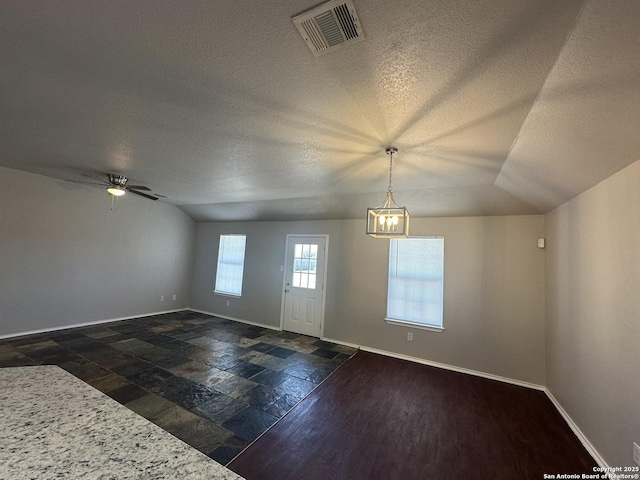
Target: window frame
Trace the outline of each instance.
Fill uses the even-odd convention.
[[[387,324],[407,327],[436,332],[441,332],[445,330],[444,323],[444,260],[445,254],[444,241],[444,237],[440,236],[422,236],[418,237],[410,237],[406,239],[391,239],[389,243],[389,265],[387,273],[387,311],[384,319]],[[390,298],[392,276],[392,255],[394,246],[394,242],[403,241],[408,240],[442,240],[441,292],[440,315],[440,324],[429,323],[425,321],[419,321],[396,318],[392,317],[389,312],[390,304],[389,298]]]
[[[242,294],[244,279],[244,271],[246,255],[246,244],[247,238],[246,234],[220,234],[219,238],[218,255],[216,265],[216,269],[214,287],[213,293],[218,295],[234,297],[235,298],[240,298]],[[219,274],[221,270],[221,259],[224,257],[224,250],[223,250],[225,241],[223,239],[229,237],[242,237],[244,241],[242,256],[240,282],[239,289],[239,293],[219,289]],[[231,264],[231,262],[222,262],[223,263]]]

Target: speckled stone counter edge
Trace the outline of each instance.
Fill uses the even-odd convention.
[[[45,366],[0,368],[0,480],[71,478],[96,479],[201,479],[242,480],[239,476],[173,436],[57,366]]]

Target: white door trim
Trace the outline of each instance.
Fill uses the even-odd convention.
[[[284,258],[283,263],[283,271],[281,297],[280,331],[284,330],[285,304],[285,294],[287,273],[286,269],[289,252],[289,243],[291,239],[300,238],[323,238],[325,241],[324,264],[324,279],[322,292],[321,309],[320,332],[319,339],[324,337],[325,304],[326,300],[326,286],[328,277],[327,272],[328,263],[329,235],[327,234],[286,234]]]

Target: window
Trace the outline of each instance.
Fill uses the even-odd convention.
[[[216,274],[215,293],[225,294],[237,296],[241,296],[242,290],[246,237],[245,235],[221,235],[219,249]]]
[[[443,330],[443,289],[444,257],[444,238],[423,238],[391,239],[390,244],[387,313],[386,322],[394,324],[409,324],[414,327],[437,330]]]
[[[314,289],[316,288],[317,265],[317,259],[318,245],[314,244],[298,244],[296,243],[294,247],[294,260],[292,282],[292,287]]]

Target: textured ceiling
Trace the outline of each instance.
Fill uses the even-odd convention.
[[[384,200],[389,164],[383,148],[394,144],[400,150],[394,161],[393,184],[396,200],[415,216],[526,214],[548,211],[640,158],[640,3],[636,0],[491,0],[411,1],[353,0],[367,40],[315,58],[292,23],[290,17],[315,5],[316,0],[223,0],[209,1],[109,0],[0,0],[0,165],[61,179],[82,180],[105,173],[120,173],[151,188],[198,220],[365,218],[366,208]],[[91,188],[61,181],[63,188]]]

